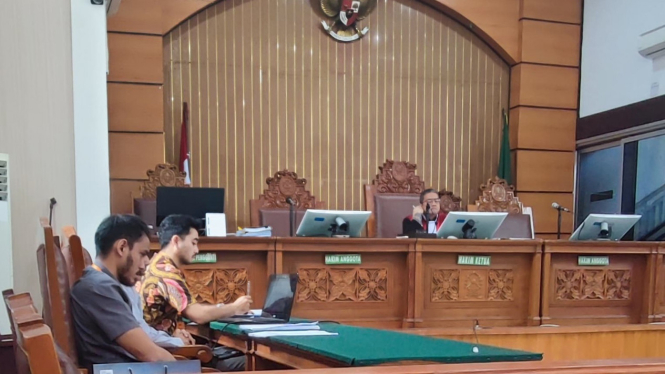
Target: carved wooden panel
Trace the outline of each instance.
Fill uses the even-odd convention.
[[[514,274],[513,270],[507,269],[470,269],[466,270],[450,269],[434,269],[432,275],[430,301],[435,302],[458,301],[514,301],[513,289],[514,281]]]
[[[192,298],[198,302],[215,303],[213,280],[214,278],[214,270],[183,270],[184,275]]]
[[[462,211],[462,199],[454,194],[453,192],[447,191],[444,189],[438,192],[439,197],[441,200],[440,206],[442,211],[446,212],[457,211]]]
[[[268,187],[259,198],[259,208],[288,208],[289,204],[285,201],[289,196],[295,201],[296,205],[302,209],[314,209],[316,206],[315,198],[310,192],[306,190],[306,186],[307,182],[305,178],[298,178],[297,173],[287,170],[275,172],[274,176],[266,179],[266,183]]]
[[[140,188],[141,198],[156,198],[156,193],[157,187],[163,186],[166,187],[187,187],[185,180],[186,174],[178,170],[178,166],[171,164],[157,164],[154,170],[148,170],[147,173],[149,180],[144,182]]]
[[[622,269],[558,269],[556,272],[555,292],[556,300],[629,300],[631,289],[631,271]]]
[[[431,301],[455,301],[459,299],[459,270],[436,269],[433,274],[432,281]]]
[[[414,164],[402,161],[387,160],[383,165],[379,167],[380,172],[371,183],[376,186],[376,193],[409,193],[420,194],[425,188],[424,182],[415,173],[417,166]]]
[[[507,184],[506,180],[495,177],[488,180],[488,182],[480,187],[481,193],[477,202],[476,203],[479,212],[498,212],[521,213],[522,209],[519,200],[514,193],[514,187]]]
[[[318,268],[316,269],[298,269],[299,279],[297,293],[297,302],[335,302],[348,301],[369,302],[373,301],[383,302],[388,300],[388,271],[384,268]]]
[[[228,304],[234,302],[239,297],[247,294],[247,284],[248,278],[247,269],[243,268],[237,269],[217,269],[215,272],[215,284],[216,302]]]
[[[247,286],[248,274],[246,268],[227,269],[195,270],[183,270],[191,295],[196,301],[209,303],[213,304],[218,303],[229,303],[234,301],[240,296],[247,295]]]

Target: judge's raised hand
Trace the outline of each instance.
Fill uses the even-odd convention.
[[[412,216],[414,221],[420,222],[422,221],[423,213],[424,213],[423,210],[422,206],[418,205],[417,205],[413,207]]]

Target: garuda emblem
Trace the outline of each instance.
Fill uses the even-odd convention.
[[[365,18],[375,9],[378,0],[321,0],[321,6],[323,11],[328,17],[335,18],[330,25],[326,21],[322,21],[323,27],[331,36],[337,40],[345,42],[350,42],[358,39],[368,33],[369,29],[367,26],[361,30],[356,23]]]

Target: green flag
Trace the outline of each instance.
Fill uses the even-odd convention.
[[[509,133],[508,117],[505,108],[502,112],[503,125],[502,134],[499,162],[498,169],[498,177],[506,180],[509,185],[513,184],[512,180],[511,155]]]

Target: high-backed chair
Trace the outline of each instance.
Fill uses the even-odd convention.
[[[441,201],[440,205],[442,211],[446,212],[457,211],[462,211],[462,199],[458,196],[451,192],[444,189],[437,192]]]
[[[475,204],[469,206],[469,211],[488,212],[505,212],[509,213],[504,221],[495,234],[494,238],[535,238],[534,232],[533,217],[531,208],[523,206],[514,192],[514,187],[508,184],[505,180],[498,177],[490,178],[487,183],[480,186],[481,194]]]
[[[13,345],[13,349],[17,374],[30,374],[30,370],[27,358],[18,345],[17,334],[12,321],[11,309],[8,298],[15,295],[13,289],[2,290],[3,299],[5,303],[8,317],[10,318],[10,327]],[[22,307],[27,307],[33,304],[29,294],[23,294],[13,302],[13,308]],[[36,308],[33,312],[37,313]]]
[[[67,264],[70,288],[73,287],[74,283],[82,276],[84,269],[88,266],[92,265],[92,258],[86,249],[82,247],[81,240],[76,233],[74,226],[66,226],[62,228],[63,236],[63,241],[61,245],[61,250]]]
[[[137,196],[132,195],[132,212],[143,219],[144,222],[156,230],[156,200],[158,187],[190,187],[185,182],[186,174],[178,169],[178,165],[168,164],[157,164],[153,170],[148,170],[146,173],[148,177],[148,181],[146,181],[140,186],[139,195]]]
[[[294,200],[296,207],[296,220],[294,230],[295,231],[300,223],[307,209],[324,209],[325,202],[317,202],[315,197],[306,189],[307,182],[305,178],[298,178],[297,173],[287,170],[282,170],[275,173],[273,177],[268,177],[265,182],[268,186],[258,198],[249,201],[250,207],[250,225],[254,227],[259,226],[271,226],[273,235],[285,237],[290,235],[289,226],[289,205],[287,201],[289,197]]]
[[[372,212],[367,223],[367,237],[393,238],[402,232],[402,224],[403,218],[411,214],[414,205],[419,205],[419,195],[425,188],[425,184],[416,173],[417,165],[404,161],[386,160],[384,164],[379,167],[380,172],[370,184],[365,185],[365,210]]]

